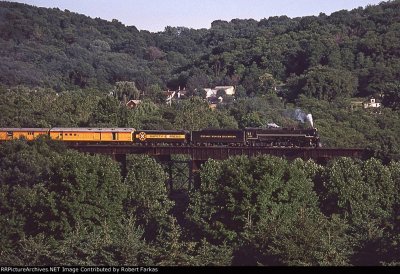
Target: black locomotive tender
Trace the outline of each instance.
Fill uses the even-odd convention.
[[[316,128],[301,129],[291,128],[245,128],[244,130],[236,129],[204,129],[190,132],[182,130],[162,131],[164,130],[140,130],[135,132],[134,143],[141,143],[145,145],[160,145],[165,144],[203,146],[241,146],[264,147],[320,147],[320,139]]]

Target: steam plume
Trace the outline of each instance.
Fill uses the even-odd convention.
[[[312,128],[313,126],[314,128],[313,121],[312,114],[307,114],[307,116],[306,117],[309,122],[310,122]]]
[[[294,110],[289,110],[285,111],[286,113],[286,115],[295,120],[302,121],[300,122],[304,123],[308,121],[312,127],[314,127],[313,123],[313,119],[311,114],[307,114],[300,109],[298,108],[297,108],[293,111]]]

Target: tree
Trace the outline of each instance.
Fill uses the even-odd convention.
[[[106,221],[112,229],[117,220],[122,217],[122,202],[126,194],[125,186],[121,182],[120,171],[117,165],[110,159],[99,156],[89,156],[73,151],[51,151],[44,141],[40,140],[28,143],[21,141],[12,142],[5,144],[14,151],[14,155],[7,153],[2,155],[2,165],[0,169],[2,176],[0,180],[3,198],[0,206],[2,213],[0,220],[0,228],[3,233],[1,243],[14,243],[24,236],[34,236],[42,233],[49,237],[53,237],[57,239],[62,239],[78,224],[85,226],[91,231]],[[17,172],[10,173],[13,166]],[[7,152],[7,148],[2,148],[3,152]]]
[[[195,242],[185,241],[183,235],[182,230],[176,221],[176,219],[171,217],[169,220],[169,224],[167,228],[159,237],[155,259],[157,265],[164,266],[174,266],[178,265],[197,266],[225,266],[230,265],[231,261],[232,251],[228,246],[224,244],[219,246],[212,245],[204,239],[199,242]]]
[[[279,84],[279,81],[278,81],[274,78],[272,74],[266,72],[259,77],[259,81],[261,82],[261,87],[267,92],[275,93]]]
[[[79,225],[66,236],[65,240],[59,242],[57,248],[54,252],[55,262],[52,264],[77,265],[139,265],[153,264],[150,257],[151,250],[144,240],[142,228],[136,226],[133,218],[121,218],[113,231],[106,222],[100,228],[92,232]]]
[[[73,151],[68,151],[60,159],[53,168],[53,174],[48,185],[46,186],[48,193],[46,193],[51,200],[46,204],[44,200],[40,206],[45,210],[38,211],[39,216],[36,216],[36,222],[39,227],[44,223],[56,237],[63,237],[65,233],[70,231],[78,223],[85,226],[94,227],[106,221],[112,229],[123,215],[122,211],[123,207],[122,203],[126,196],[126,188],[122,183],[120,172],[117,163],[106,157],[97,155],[93,156],[89,156]]]
[[[203,165],[200,173],[201,179],[200,190],[191,194],[186,217],[191,221],[196,229],[196,235],[202,237],[203,235],[213,243],[221,243],[225,241],[234,246],[235,257],[233,261],[237,264],[256,264],[254,254],[258,252],[255,247],[257,242],[264,241],[258,237],[246,244],[246,238],[253,237],[255,233],[263,224],[267,224],[271,228],[283,229],[292,223],[294,217],[300,212],[306,208],[313,212],[318,212],[317,197],[313,190],[313,184],[309,176],[304,170],[301,163],[297,162],[290,164],[283,159],[267,156],[261,156],[253,159],[249,159],[245,157],[235,157],[219,162],[211,160]]]
[[[350,72],[344,70],[331,68],[322,66],[318,66],[316,67],[312,67],[303,74],[295,79],[295,81],[291,83],[291,89],[296,92],[305,94],[308,97],[312,97],[321,100],[331,101],[337,98],[349,97],[356,93],[357,89],[357,78],[353,76]]]
[[[35,215],[40,213],[35,211],[41,209],[36,206],[41,203],[47,203],[41,199],[47,199],[52,197],[43,197],[43,194],[46,190],[43,182],[47,182],[52,175],[52,168],[59,159],[58,151],[65,150],[41,140],[31,143],[21,140],[2,143],[0,147],[0,193],[1,197],[0,204],[0,210],[2,213],[0,217],[0,229],[1,233],[0,244],[4,249],[12,247],[15,242],[26,235],[38,234],[42,229],[37,226]],[[46,227],[47,221],[40,225]]]
[[[106,127],[116,127],[118,124],[118,118],[119,102],[115,99],[111,97],[107,96],[99,100],[98,104],[90,116],[88,122],[89,126]]]
[[[397,82],[393,83],[387,83],[385,86],[383,93],[383,104],[386,106],[390,107],[395,110],[400,110],[400,82]]]
[[[173,202],[168,198],[168,191],[165,183],[167,178],[167,176],[162,167],[153,159],[146,156],[137,156],[135,157],[129,157],[128,160],[127,167],[129,171],[125,180],[125,183],[128,187],[128,195],[124,205],[128,216],[132,216],[136,218],[136,223],[144,228],[145,234],[145,238],[149,241],[154,240],[160,230],[166,225],[168,219],[169,213],[173,206]]]
[[[125,105],[128,100],[134,99],[132,100],[138,100],[140,95],[140,91],[136,88],[135,82],[121,81],[115,83],[115,87],[114,91],[115,97],[116,98],[120,101],[126,100],[124,101]]]
[[[373,158],[361,164],[352,160],[347,158],[334,160],[326,170],[325,176],[325,194],[322,206],[327,214],[337,214],[348,222],[350,226],[350,234],[357,247],[353,262],[357,265],[374,265],[379,263],[378,253],[377,249],[385,238],[387,233],[391,230],[391,222],[394,212],[395,197],[396,189],[390,171],[388,167],[383,166],[381,162]]]
[[[209,127],[217,126],[218,122],[214,116],[213,117],[212,111],[208,106],[206,102],[199,98],[191,98],[180,103],[182,104],[177,105],[177,115],[175,120],[175,124],[177,128],[189,130],[197,130]]]
[[[133,219],[127,219],[123,218],[118,224],[115,230],[110,229],[107,223],[104,223],[94,231],[90,231],[85,227],[79,224],[63,239],[55,241],[44,234],[39,234],[35,236],[22,237],[14,247],[3,252],[0,258],[0,263],[7,265],[14,265],[19,266],[30,265],[34,266],[51,265],[64,265],[69,266],[84,265],[89,266],[100,265],[153,265],[152,257],[155,257],[151,249],[145,242],[143,238],[143,231],[139,228],[135,226]]]
[[[261,255],[257,257],[259,264],[269,265],[324,266],[334,266],[349,265],[351,256],[353,252],[351,244],[351,239],[348,234],[348,226],[343,220],[337,217],[329,219],[321,214],[316,214],[310,210],[304,209],[299,212],[293,217],[292,221],[285,226],[277,226],[271,223],[264,223],[260,224],[251,240],[256,249],[260,251]]]

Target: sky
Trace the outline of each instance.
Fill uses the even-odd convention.
[[[370,4],[373,5],[378,4],[383,0],[9,0],[7,1],[24,3],[38,7],[57,8],[86,15],[94,18],[98,17],[110,21],[115,18],[127,26],[134,26],[141,30],[147,30],[153,32],[163,31],[166,26],[176,27],[181,26],[197,29],[211,27],[211,22],[215,20],[250,19],[258,20],[272,16],[278,16],[285,15],[291,18],[312,15],[317,15],[321,12],[329,15],[333,12],[345,9],[350,10],[359,7],[364,7]]]

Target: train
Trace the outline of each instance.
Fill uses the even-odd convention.
[[[137,130],[133,128],[67,128],[55,127],[53,128],[0,128],[0,141],[4,141],[23,138],[27,140],[33,140],[42,135],[46,135],[51,139],[65,142],[106,144],[109,143],[118,143],[147,146],[167,145],[206,146],[241,146],[264,147],[321,147],[320,139],[316,128],[255,128],[233,129],[206,129],[190,131],[182,130]]]

